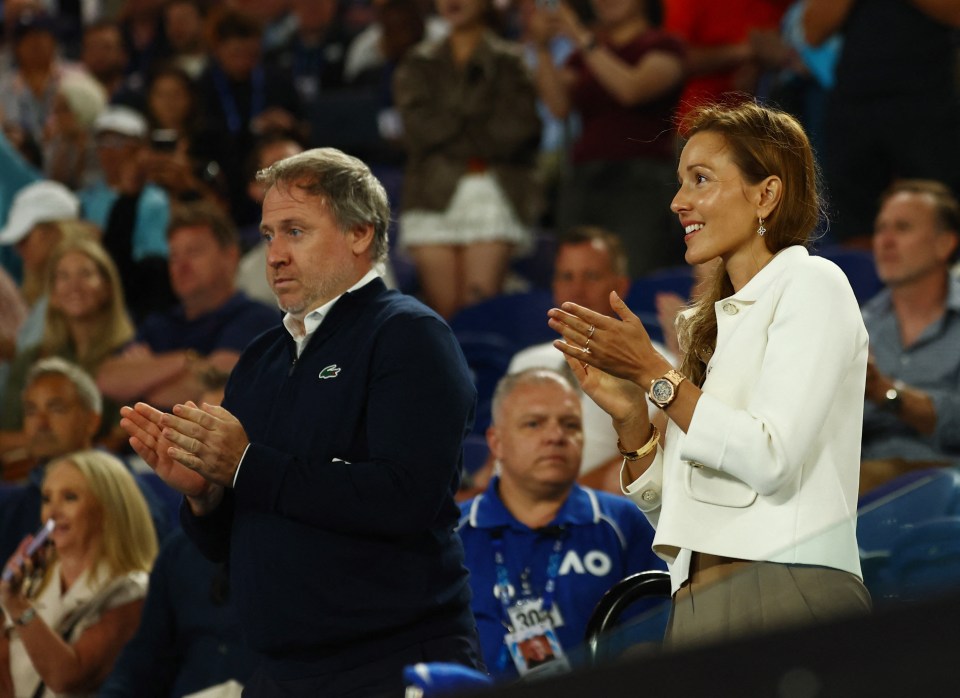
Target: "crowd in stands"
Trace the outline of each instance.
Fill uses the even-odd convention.
[[[142,400],[166,411],[222,385],[248,343],[282,319],[264,273],[268,258],[260,233],[261,169],[308,148],[333,146],[365,160],[388,190],[394,218],[387,261],[377,269],[388,285],[417,296],[448,321],[470,306],[532,289],[550,289],[550,306],[572,301],[609,316],[611,291],[628,300],[640,281],[685,266],[683,231],[669,205],[676,191],[679,119],[699,102],[757,99],[793,113],[807,129],[821,165],[827,204],[814,251],[844,248],[870,261],[882,290],[861,307],[872,345],[865,399],[861,492],[914,469],[960,465],[960,82],[957,72],[960,11],[952,3],[895,0],[187,0],[8,0],[3,3],[0,69],[0,562],[5,564],[49,517],[59,522],[43,576],[1,584],[0,695],[136,695],[182,695],[249,674],[252,660],[240,637],[222,566],[206,561],[178,529],[176,502],[158,490],[119,427],[119,406]],[[602,590],[630,572],[663,567],[649,550],[653,531],[635,508],[619,498],[621,456],[609,418],[579,388],[552,343],[510,347],[493,405],[490,429],[476,434],[490,456],[463,491],[460,530],[475,577],[474,604],[487,666],[496,675],[511,678],[529,671],[529,658],[505,655],[495,552],[506,543],[506,566],[542,587],[557,555],[577,554],[562,568],[555,598],[567,623],[552,649],[574,644]],[[665,286],[642,301],[659,352],[681,366],[676,324],[697,293],[705,268],[687,269],[684,293]],[[540,409],[560,464],[546,476],[534,467],[512,413]],[[580,563],[593,550],[603,551],[603,575]],[[48,601],[36,618],[24,609],[30,592]]]

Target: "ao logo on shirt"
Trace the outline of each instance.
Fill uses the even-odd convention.
[[[589,573],[595,576],[602,577],[608,575],[612,568],[612,561],[607,554],[599,550],[592,550],[588,552],[581,558],[575,550],[571,550],[564,556],[558,575],[563,576],[571,573],[580,574]]]
[[[563,558],[558,573],[558,577],[573,574],[591,574],[598,577],[605,577],[612,569],[612,562],[610,558],[605,552],[598,550],[591,550],[582,557],[574,550],[569,550]],[[499,586],[494,584],[494,595],[499,597]],[[515,591],[511,583],[509,590],[511,597],[515,595]]]

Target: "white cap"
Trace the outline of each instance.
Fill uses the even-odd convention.
[[[80,202],[71,190],[59,183],[51,180],[42,180],[21,188],[14,198],[9,212],[6,224],[0,232],[0,245],[12,245],[22,240],[39,223],[73,219],[78,218],[80,213]]]
[[[93,124],[94,133],[112,132],[135,138],[145,138],[148,130],[146,119],[140,112],[128,107],[115,105],[108,107],[98,115]]]

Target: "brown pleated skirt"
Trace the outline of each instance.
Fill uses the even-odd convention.
[[[848,572],[828,567],[738,561],[720,568],[712,567],[708,572],[724,569],[725,574],[695,574],[674,596],[664,644],[667,649],[685,648],[696,645],[716,643],[753,634],[766,633],[794,626],[815,624],[846,616],[870,613],[872,605],[868,590],[856,576]]]

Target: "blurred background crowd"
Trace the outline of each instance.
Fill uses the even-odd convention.
[[[955,198],[960,191],[960,80],[958,76],[960,3],[943,0],[335,0],[3,0],[0,63],[0,452],[3,480],[31,496],[0,510],[4,562],[25,533],[10,517],[38,524],[42,463],[95,446],[130,459],[116,409],[141,398],[161,408],[216,395],[247,342],[281,318],[263,273],[267,255],[259,234],[261,191],[256,171],[309,147],[336,147],[364,159],[387,188],[395,212],[390,253],[382,272],[389,285],[417,296],[452,322],[480,390],[478,424],[466,447],[468,484],[480,491],[493,468],[485,438],[494,386],[520,350],[551,340],[545,309],[569,299],[608,314],[607,294],[616,289],[643,318],[668,357],[678,358],[674,317],[694,295],[701,270],[684,266],[683,231],[669,207],[677,186],[678,124],[690,107],[703,101],[753,99],[788,110],[804,124],[818,155],[827,204],[816,248],[847,271],[861,304],[898,279],[880,263],[901,217],[879,217],[884,193],[898,179],[939,183],[900,193],[931,197],[938,226],[958,234]],[[909,353],[886,352],[871,365],[878,440],[904,429],[906,446],[872,452],[863,491],[923,466],[957,463],[960,298],[954,279],[933,284],[943,317],[930,365],[955,354],[929,387],[909,369]],[[592,427],[584,402],[584,482],[615,492],[617,456],[606,424]],[[161,550],[154,584],[175,584],[178,563],[209,580],[203,593],[224,598],[222,570],[203,561],[178,538]],[[937,427],[889,416],[918,386],[935,399]],[[175,505],[162,490],[139,478],[157,534],[175,528]],[[155,552],[119,571],[127,581],[147,572]],[[95,457],[59,474],[92,479]],[[956,262],[954,245],[936,256],[937,274]],[[139,641],[139,662],[160,651]],[[924,341],[924,323],[906,342]],[[67,360],[67,368],[42,364],[49,359]],[[103,656],[112,664],[122,643]],[[73,365],[96,383],[74,376]]]

